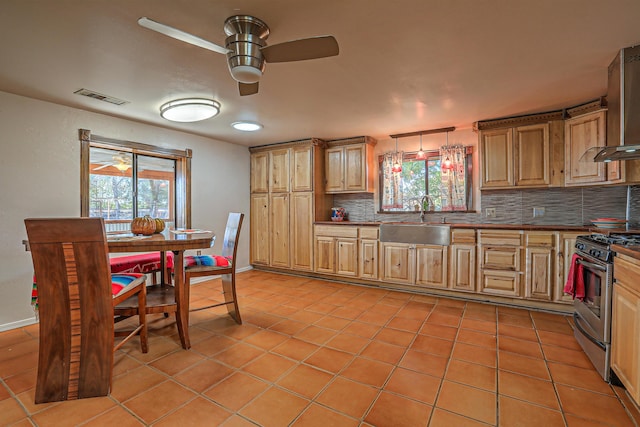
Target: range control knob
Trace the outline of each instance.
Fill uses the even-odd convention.
[[[596,249],[591,249],[589,252],[589,254],[597,258],[601,255],[602,252],[600,250]]]
[[[585,244],[583,243],[576,243],[575,246],[576,249],[583,250],[585,248]]]

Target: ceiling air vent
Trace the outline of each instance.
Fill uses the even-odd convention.
[[[82,88],[73,93],[76,94],[86,96],[95,99],[113,104],[118,105],[122,105],[130,102],[123,100],[117,98],[106,95],[87,89]]]

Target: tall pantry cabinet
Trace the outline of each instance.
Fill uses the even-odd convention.
[[[251,148],[251,204],[250,227],[251,238],[250,263],[278,268],[313,271],[313,223],[315,219],[328,221],[330,210],[329,201],[323,191],[323,168],[322,141],[317,139],[304,140]]]

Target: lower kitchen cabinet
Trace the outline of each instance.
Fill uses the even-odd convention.
[[[335,252],[336,254],[335,245],[336,243],[334,238],[330,236],[315,236],[315,262],[314,264],[316,273],[327,273],[331,274],[335,273]]]
[[[378,239],[360,239],[359,248],[359,277],[367,279],[378,279]]]
[[[381,280],[398,283],[426,287],[447,288],[448,247],[439,245],[421,245],[401,243],[382,242],[381,247],[382,265]]]
[[[313,233],[310,231],[313,227],[313,216],[314,218],[313,205],[314,201],[312,192],[294,192],[290,194],[290,216],[291,222],[290,226],[291,232],[291,268],[298,270],[304,270],[311,271],[313,264]]]
[[[614,260],[614,276],[612,314],[611,359],[611,367],[636,403],[640,403],[640,284],[637,279],[640,275],[640,260],[635,259],[618,253]]]
[[[476,245],[455,244],[450,246],[450,269],[449,288],[459,291],[475,292],[476,280]]]
[[[276,267],[290,268],[290,205],[289,201],[290,197],[289,193],[277,193],[271,194],[269,200],[271,208],[269,222],[269,227],[271,238],[271,254],[270,265]]]
[[[525,232],[525,239],[525,298],[538,300],[551,301],[553,296],[554,274],[554,265],[555,237],[553,232]]]
[[[356,238],[343,238],[336,238],[336,263],[335,267],[336,269],[335,273],[339,275],[352,277],[357,275],[357,266],[358,262],[357,258],[358,252],[358,242]]]
[[[453,290],[459,291],[472,292],[476,292],[476,231],[473,229],[453,229],[451,232],[451,244],[449,247],[449,276],[448,287]]]
[[[404,243],[397,243],[383,242],[381,245],[382,268],[381,269],[381,280],[397,283],[409,284],[413,283],[415,263],[415,245]]]
[[[356,276],[358,271],[358,228],[354,226],[345,226],[315,225],[315,264],[314,271],[319,273],[336,274],[351,277]]]
[[[440,288],[447,288],[448,247],[439,245],[417,245],[415,250],[416,262],[416,270],[415,285]]]
[[[250,204],[251,213],[250,220],[250,256],[252,264],[257,264],[268,265],[270,257],[269,218],[269,195],[266,193],[257,193],[251,195]]]
[[[520,282],[521,270],[521,231],[503,230],[478,230],[479,243],[478,247],[480,262],[478,268],[479,285],[477,290],[482,293],[512,297],[522,297]]]

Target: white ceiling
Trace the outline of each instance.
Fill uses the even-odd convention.
[[[0,90],[69,106],[184,131],[248,146],[312,137],[337,138],[368,135],[384,140],[391,134],[446,127],[469,128],[474,121],[551,110],[579,104],[606,94],[607,67],[618,49],[640,43],[640,0],[319,0],[1,0],[0,15]],[[257,95],[241,97],[227,69],[225,56],[179,42],[136,25],[138,17],[145,16],[224,46],[223,20],[234,14],[251,14],[265,21],[271,29],[268,44],[331,33],[340,44],[340,56],[301,62],[268,64]],[[219,116],[199,123],[173,124],[159,117],[159,106],[168,100],[187,96],[212,97],[223,105]],[[128,101],[123,107],[72,94],[81,87]],[[233,130],[229,124],[240,119],[259,121],[265,129],[252,135]]]

